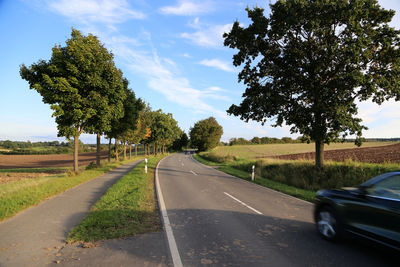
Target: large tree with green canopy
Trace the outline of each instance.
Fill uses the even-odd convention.
[[[94,35],[83,36],[78,30],[72,29],[71,38],[66,41],[66,46],[56,45],[52,50],[52,55],[49,61],[41,60],[33,64],[29,68],[24,65],[20,66],[20,73],[22,78],[28,81],[30,88],[36,90],[42,97],[44,103],[50,104],[58,129],[58,136],[63,136],[74,139],[74,171],[78,171],[78,143],[80,134],[85,131],[99,131],[107,124],[111,113],[118,114],[120,107],[119,101],[124,97],[120,94],[122,86],[122,73],[115,69],[112,56]],[[110,100],[108,90],[114,91],[115,100]],[[104,119],[103,123],[98,121],[99,118]]]
[[[370,99],[379,104],[395,96],[396,101],[400,99],[400,32],[388,25],[394,15],[395,11],[382,9],[376,0],[282,0],[270,5],[271,12],[269,17],[265,16],[262,8],[247,9],[251,24],[244,28],[237,20],[230,32],[224,35],[225,45],[238,50],[233,59],[233,65],[238,66],[244,65],[237,78],[247,86],[241,105],[232,105],[227,112],[247,121],[253,120],[265,123],[267,119],[275,120],[274,126],[280,126],[284,123],[291,126],[291,133],[300,133],[310,140],[315,141],[316,151],[316,166],[323,167],[324,144],[339,140],[349,135],[356,135],[356,144],[360,145],[362,140],[362,131],[367,128],[361,124],[361,119],[355,116],[359,113],[355,102]]]
[[[189,131],[190,139],[192,146],[199,149],[201,151],[209,150],[216,147],[219,143],[221,137],[223,133],[223,128],[218,123],[214,117],[210,117],[210,118],[198,121],[194,125]]]

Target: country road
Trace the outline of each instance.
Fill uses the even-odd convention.
[[[392,266],[393,260],[388,257],[389,253],[352,241],[348,241],[336,244],[322,240],[316,233],[312,218],[312,204],[233,177],[199,163],[189,155],[176,154],[166,158],[159,164],[158,171],[159,188],[161,192],[172,231],[168,240],[172,253],[172,258],[175,266],[300,266]]]

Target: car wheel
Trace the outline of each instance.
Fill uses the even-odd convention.
[[[339,237],[339,223],[335,214],[332,208],[327,206],[326,206],[318,210],[316,218],[316,226],[318,231],[322,238],[323,238],[329,241],[334,241],[338,239]]]

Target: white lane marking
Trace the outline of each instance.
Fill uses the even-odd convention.
[[[161,188],[159,183],[158,172],[158,167],[162,160],[159,160],[161,161],[157,164],[156,171],[156,183],[158,200],[161,212],[165,230],[166,232],[167,238],[174,267],[183,267],[182,263],[176,243],[170,223],[162,193]]]
[[[197,174],[193,171],[191,170],[190,172],[195,175],[197,176]]]
[[[181,163],[182,166],[184,166],[184,163]]]
[[[225,194],[241,204],[253,211],[258,214],[262,215],[263,214],[259,211],[255,209],[243,202],[229,194],[225,192],[223,193]]]
[[[192,159],[195,163],[199,165],[210,169],[214,169],[215,171],[219,172],[223,175],[228,176],[235,179],[239,180],[245,183],[252,184],[252,185],[264,190],[273,192],[276,194],[278,194],[296,201],[302,202],[309,205],[314,205],[314,203],[300,199],[296,197],[286,194],[281,192],[255,183],[254,182],[242,179],[221,171],[217,169],[213,168],[202,163],[193,158]]]

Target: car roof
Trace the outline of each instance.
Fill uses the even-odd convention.
[[[362,184],[360,185],[363,187],[369,187],[380,181],[392,176],[396,175],[400,175],[400,169],[399,171],[395,171],[382,174],[370,179]]]

